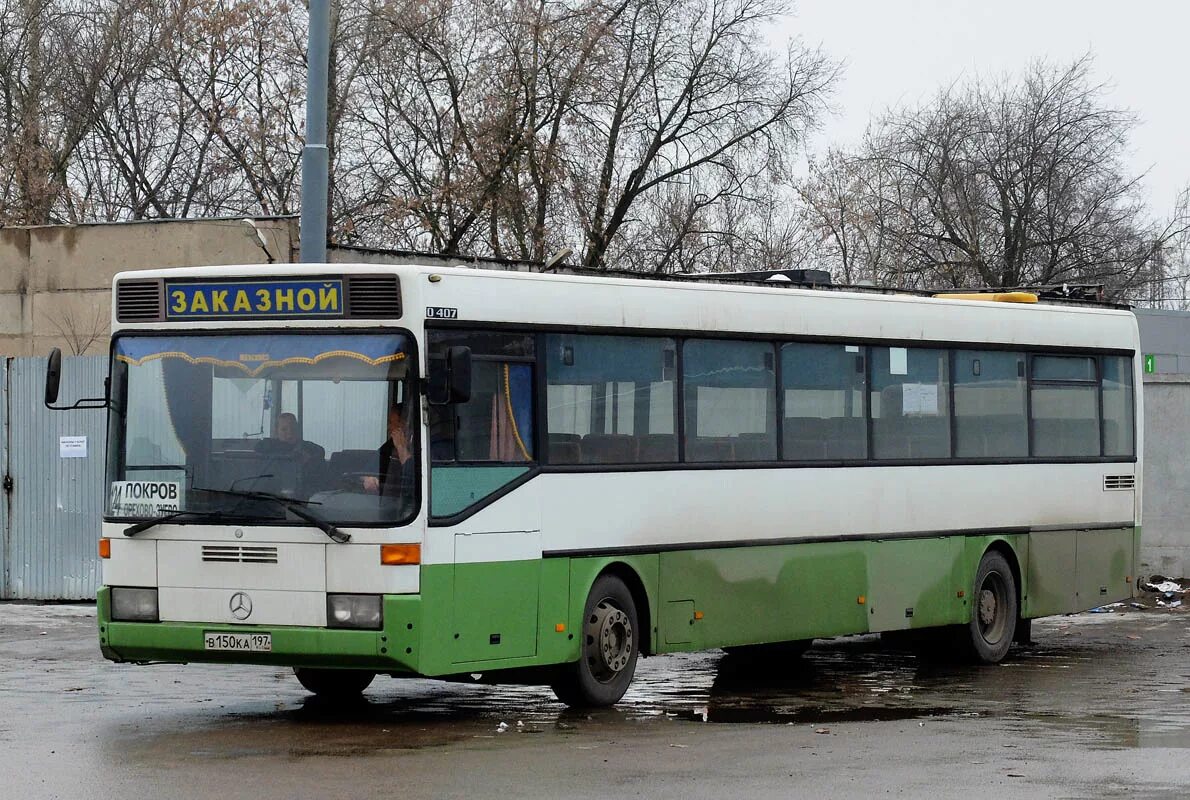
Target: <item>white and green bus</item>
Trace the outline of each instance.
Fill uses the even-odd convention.
[[[928,629],[977,661],[999,662],[1033,618],[1087,609],[1133,596],[1139,562],[1141,446],[1137,324],[1128,310],[803,289],[782,285],[660,281],[415,266],[251,266],[128,272],[115,277],[109,387],[108,503],[102,529],[98,635],[106,657],[125,662],[235,662],[293,667],[305,688],[327,696],[359,693],[379,674],[542,682],[567,704],[610,705],[623,697],[640,656],[716,648],[789,655],[821,636]],[[52,356],[46,403],[57,397]]]

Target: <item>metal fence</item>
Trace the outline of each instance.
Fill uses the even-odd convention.
[[[4,477],[4,508],[0,516],[0,599],[73,600],[93,599],[100,584],[101,572],[96,547],[100,531],[103,497],[103,480],[106,446],[104,410],[49,411],[43,404],[45,358],[16,358],[7,359],[0,374],[5,389],[0,397],[0,416],[3,420],[3,444],[0,448],[0,472]],[[107,366],[106,356],[64,358],[60,398],[64,402],[102,395]]]

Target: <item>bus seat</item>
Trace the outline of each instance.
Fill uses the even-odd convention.
[[[556,442],[551,440],[549,444],[549,459],[551,464],[576,464],[581,462],[581,451],[579,442]]]
[[[361,473],[374,475],[378,473],[379,463],[378,450],[369,450],[353,449],[335,452],[331,455],[328,470],[330,479],[336,483],[351,482],[358,482]]]
[[[729,462],[734,460],[734,454],[731,440],[727,438],[711,437],[704,438],[692,438],[687,441],[686,452],[686,460],[697,462]]]
[[[583,463],[597,463],[601,464],[622,463],[634,463],[636,456],[636,438],[625,434],[598,434],[592,433],[582,438],[581,445],[581,454]]]
[[[645,434],[638,439],[637,461],[643,463],[664,463],[677,461],[677,438],[675,434],[659,434]]]
[[[557,464],[576,464],[581,462],[580,442],[582,437],[578,434],[562,433],[550,433],[548,438],[549,456],[550,463]]]
[[[776,459],[776,450],[775,437],[765,433],[745,433],[739,435],[733,443],[733,457],[735,461],[771,461]]]

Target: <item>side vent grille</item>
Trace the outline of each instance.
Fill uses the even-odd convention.
[[[394,275],[377,274],[373,275],[357,275],[347,276],[347,316],[351,318],[396,318],[401,316],[401,299],[398,278]]]
[[[202,546],[202,558],[203,562],[276,564],[278,560],[278,552],[276,546],[230,545],[222,545],[208,544]]]
[[[1133,490],[1135,487],[1135,475],[1109,475],[1104,477],[1104,483],[1103,487],[1105,491],[1126,490]]]
[[[163,281],[156,279],[145,280],[122,280],[117,283],[116,296],[117,320],[121,322],[153,322],[163,319]]]

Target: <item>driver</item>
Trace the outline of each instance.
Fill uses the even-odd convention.
[[[378,476],[369,475],[363,478],[363,487],[366,492],[379,494],[383,497],[411,497],[414,489],[416,477],[416,465],[413,451],[411,435],[400,406],[394,406],[389,409],[387,417],[388,438],[378,449]]]

